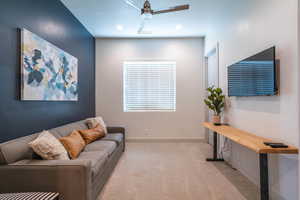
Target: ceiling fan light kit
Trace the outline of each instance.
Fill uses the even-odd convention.
[[[142,19],[147,20],[153,19],[152,18],[153,15],[149,13],[143,13],[142,15]]]
[[[149,32],[153,33],[150,31],[144,31],[145,21],[148,20],[152,19],[152,16],[155,15],[166,13],[175,12],[184,10],[188,10],[190,7],[188,4],[171,7],[166,9],[158,10],[152,10],[150,1],[149,0],[145,0],[145,2],[143,6],[143,8],[139,9],[137,5],[131,0],[122,0],[126,3],[132,7],[136,9],[141,11],[142,21],[142,22],[139,29],[138,30],[138,34],[143,34],[143,32],[147,32],[149,35]]]

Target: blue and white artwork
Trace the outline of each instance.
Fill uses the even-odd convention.
[[[43,101],[78,101],[78,59],[67,53],[43,39],[36,35],[25,29],[22,29],[21,54],[21,69],[22,77],[21,98],[22,100]]]

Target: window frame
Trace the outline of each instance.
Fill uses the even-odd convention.
[[[122,82],[123,86],[123,112],[127,113],[131,113],[152,112],[167,112],[165,113],[172,112],[176,112],[177,110],[177,73],[176,75],[177,69],[177,62],[172,60],[173,61],[167,60],[127,60],[123,62],[123,78]],[[173,73],[174,89],[175,96],[174,109],[172,110],[162,110],[164,109],[158,110],[152,110],[148,109],[144,110],[130,110],[126,108],[128,108],[126,98],[126,85],[127,69],[126,67],[128,63],[136,63],[134,64],[143,63],[147,64],[152,63],[159,63],[172,64],[174,69]]]

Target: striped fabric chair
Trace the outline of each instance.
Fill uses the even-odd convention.
[[[12,193],[0,194],[0,200],[59,200],[59,195],[58,193],[46,192],[29,192],[25,193]]]

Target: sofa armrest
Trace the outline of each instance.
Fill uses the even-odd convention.
[[[123,127],[107,127],[108,134],[109,133],[111,134],[116,133],[121,133],[125,135],[125,128]]]
[[[63,200],[92,200],[92,182],[91,161],[83,160],[73,160],[69,161],[59,160],[25,160],[12,165],[8,165],[0,166],[0,193],[21,192],[58,192]]]
[[[126,139],[125,128],[123,127],[107,127],[107,130],[109,134],[120,133],[124,134],[123,135],[123,152],[125,152],[126,144]]]

